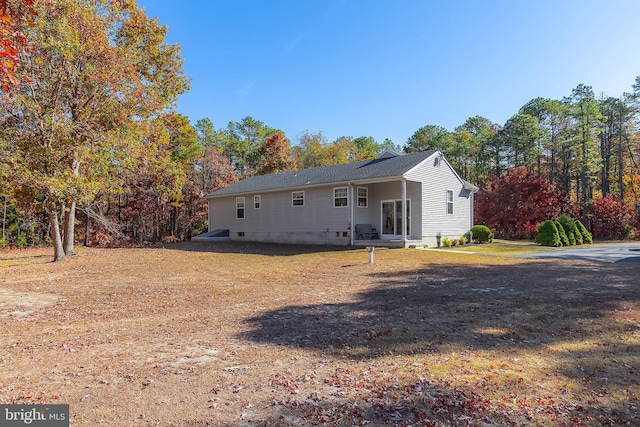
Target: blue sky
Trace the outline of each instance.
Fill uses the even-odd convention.
[[[191,91],[181,96],[176,109],[194,122],[206,116],[219,129],[248,115],[284,132],[294,145],[303,132],[321,132],[331,141],[341,136],[372,136],[380,143],[387,137],[400,146],[419,128],[430,123],[452,130],[468,118],[479,114],[502,126],[523,104],[536,97],[563,99],[579,84],[591,85],[596,95],[622,96],[640,74],[640,1],[550,0],[525,1],[309,0],[186,0],[137,0],[140,7],[169,27],[168,42],[181,44],[185,71],[191,79]]]

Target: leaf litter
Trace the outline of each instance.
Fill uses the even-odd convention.
[[[461,425],[482,426],[523,425],[638,425],[640,382],[640,306],[639,272],[631,266],[523,260],[409,250],[380,251],[371,266],[364,250],[235,244],[207,245],[185,243],[145,249],[86,249],[64,264],[48,264],[37,250],[2,253],[3,276],[0,282],[0,319],[3,329],[1,353],[0,403],[70,403],[73,425],[345,425]]]

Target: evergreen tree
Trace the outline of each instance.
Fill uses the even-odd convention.
[[[543,246],[557,247],[562,245],[559,233],[554,221],[547,220],[537,225],[537,231],[538,233],[535,239],[535,243],[537,243]]]
[[[570,246],[570,243],[567,235],[562,225],[559,221],[555,220],[554,223],[555,224],[559,234],[560,240],[562,244],[561,246]]]

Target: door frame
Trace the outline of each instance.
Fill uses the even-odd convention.
[[[397,230],[397,222],[396,213],[398,212],[397,205],[398,203],[402,204],[402,199],[389,199],[385,200],[381,200],[380,205],[380,226],[380,234],[381,238],[402,238],[402,230]],[[394,203],[394,207],[393,211],[394,215],[393,219],[394,229],[394,233],[398,234],[388,234],[383,231],[385,231],[384,220],[385,222],[384,205],[386,203]],[[406,225],[407,229],[406,235],[408,239],[411,234],[411,198],[406,198],[407,206],[404,214],[401,218]]]

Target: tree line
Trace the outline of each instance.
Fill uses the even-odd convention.
[[[463,178],[483,187],[478,200],[482,205],[487,193],[495,193],[501,185],[509,189],[512,199],[519,199],[512,184],[514,169],[523,168],[516,181],[522,183],[527,179],[544,179],[537,185],[539,195],[541,190],[553,192],[562,203],[554,205],[562,213],[571,212],[585,224],[591,224],[594,213],[602,199],[621,204],[621,209],[626,212],[633,208],[636,213],[626,213],[627,222],[637,225],[640,199],[640,135],[638,127],[640,119],[640,76],[630,87],[630,91],[617,98],[601,95],[596,97],[590,86],[580,84],[561,100],[536,98],[526,103],[502,126],[480,116],[470,118],[451,132],[439,126],[429,125],[422,127],[411,136],[404,148],[408,152],[438,149],[444,152]],[[488,220],[502,228],[497,220],[489,218],[502,213],[510,203],[505,194],[502,199],[493,198],[487,201],[487,206],[479,206],[481,220]],[[503,231],[502,237],[521,236],[522,230],[510,232]],[[536,224],[528,224],[523,235],[530,236],[529,230]],[[533,208],[545,206],[540,199]]]
[[[481,187],[500,185],[496,179],[514,170],[524,170],[526,177],[538,177],[566,195],[567,204],[588,217],[599,199],[613,194],[629,207],[640,201],[639,139],[638,134],[640,78],[631,86],[631,91],[619,98],[595,97],[591,88],[580,84],[564,100],[534,99],[526,104],[502,126],[478,115],[450,131],[436,125],[426,125],[415,132],[402,146],[388,139],[380,142],[369,136],[342,136],[331,142],[320,132],[303,132],[293,144],[282,131],[249,116],[216,129],[212,120],[206,117],[193,123],[174,109],[179,95],[189,90],[189,80],[183,71],[179,45],[166,43],[167,28],[145,14],[133,1],[58,0],[54,1],[3,0],[4,34],[18,34],[5,67],[0,69],[3,85],[0,100],[0,246],[53,245],[55,261],[74,253],[74,244],[114,245],[190,239],[206,229],[207,210],[206,195],[246,176],[372,159],[385,148],[410,152],[441,149],[463,178]]]

